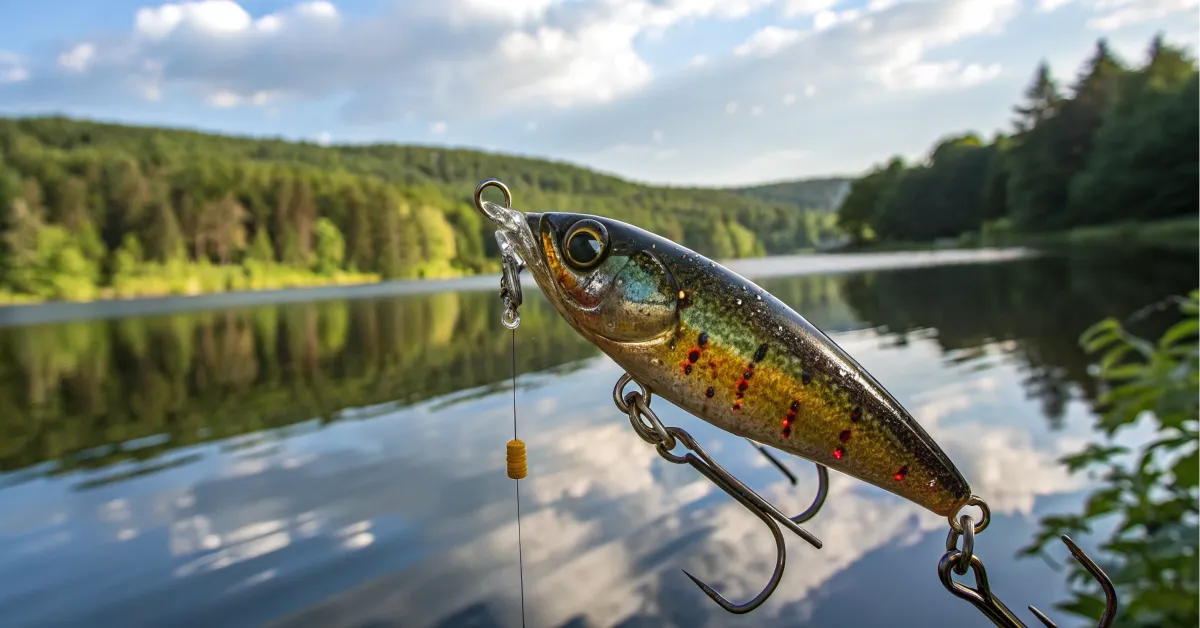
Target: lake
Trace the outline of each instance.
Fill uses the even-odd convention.
[[[152,304],[52,305],[0,314],[0,618],[5,626],[520,626],[516,487],[505,475],[505,444],[512,436],[511,336],[499,323],[501,307],[491,278],[427,284],[424,288],[295,292],[272,304],[270,295],[205,297]],[[708,600],[680,571],[687,569],[738,603],[757,593],[771,573],[775,544],[760,521],[689,467],[670,464],[637,437],[611,400],[619,369],[560,320],[526,277],[522,324],[516,333],[518,431],[528,445],[529,476],[519,483],[526,617],[528,626],[740,626],[991,625],[979,612],[945,591],[935,572],[946,538],[946,520],[880,490],[834,472],[825,508],[805,527],[825,542],[820,551],[789,535],[788,569],[774,597],[749,616],[730,616]],[[1092,382],[1077,336],[1104,316],[1127,317],[1139,308],[1197,285],[1196,255],[1159,252],[994,257],[982,263],[952,263],[912,253],[880,258],[825,256],[752,264],[762,285],[823,329],[863,364],[911,411],[993,508],[993,522],[975,541],[996,594],[1028,622],[1036,621],[1024,606],[1033,603],[1064,626],[1088,624],[1053,607],[1068,596],[1064,573],[1041,559],[1015,559],[1045,513],[1076,513],[1095,479],[1067,473],[1057,460],[1093,439]],[[750,445],[658,400],[654,406],[665,423],[687,428],[719,463],[786,511],[800,512],[816,489],[813,464],[779,454],[800,480],[795,488]],[[1152,335],[1172,321],[1168,311],[1143,318],[1134,329]]]

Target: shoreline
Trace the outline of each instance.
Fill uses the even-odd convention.
[[[490,273],[443,279],[413,279],[306,287],[218,292],[196,295],[31,303],[0,306],[0,328],[135,316],[152,316],[182,312],[340,299],[357,299],[417,295],[451,291],[499,290],[500,273]],[[1025,247],[977,248],[894,252],[820,253],[736,259],[719,263],[750,280],[775,277],[817,274],[833,274],[969,263],[992,263],[1026,258],[1038,254],[1033,250]],[[527,289],[539,290],[535,282],[527,279],[522,285]]]

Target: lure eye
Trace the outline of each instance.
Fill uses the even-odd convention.
[[[582,220],[570,229],[564,240],[564,250],[567,260],[571,265],[581,269],[593,267],[600,261],[608,245],[608,239],[606,229],[598,222],[591,220]]]

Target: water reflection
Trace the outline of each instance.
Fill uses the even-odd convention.
[[[4,486],[0,491],[0,614],[16,625],[104,623],[120,617],[120,625],[435,626],[519,626],[514,486],[503,474],[504,443],[511,437],[508,336],[498,331],[495,295],[447,293],[403,299],[331,302],[5,330],[0,336]],[[731,617],[707,601],[678,570],[685,567],[737,600],[757,592],[772,568],[773,542],[760,522],[689,468],[668,464],[638,438],[611,405],[610,388],[620,371],[573,334],[536,295],[526,304],[518,337],[520,430],[530,452],[530,475],[521,485],[527,611],[529,626],[746,625],[987,625],[981,615],[944,592],[933,571],[944,541],[944,520],[877,489],[833,474],[827,506],[807,527],[826,542],[820,551],[790,540],[789,568],[774,598],[749,617]],[[1080,329],[1105,314],[1122,315],[1196,281],[1190,258],[1179,274],[1112,269],[1087,259],[1040,259],[1003,264],[765,280],[764,285],[834,335],[910,409],[992,506],[996,520],[979,542],[992,578],[1010,604],[1050,608],[1065,596],[1061,575],[1039,561],[1010,559],[1031,534],[1033,513],[1077,503],[1082,486],[1054,462],[1090,436],[1086,361],[1073,345]],[[787,510],[800,510],[811,500],[815,476],[809,464],[788,460],[802,482],[793,488],[748,444],[664,404],[662,419],[690,430],[724,465]]]

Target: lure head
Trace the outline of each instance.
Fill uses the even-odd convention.
[[[676,247],[671,242],[631,225],[602,217],[569,213],[526,214],[526,221],[532,235],[531,250],[521,252],[532,274],[544,294],[567,321],[591,341],[602,346],[608,343],[639,344],[666,338],[677,325],[679,284],[659,255]]]

